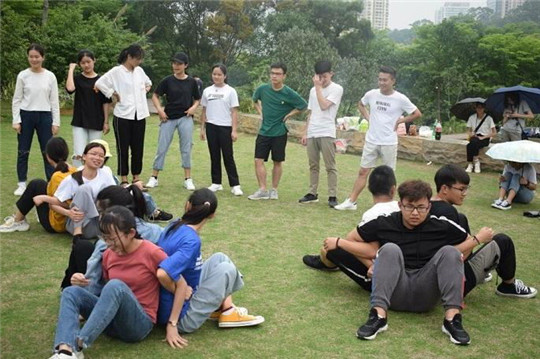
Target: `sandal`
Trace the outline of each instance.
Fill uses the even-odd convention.
[[[531,218],[536,218],[540,217],[540,211],[525,211],[527,212],[523,212],[523,216]]]

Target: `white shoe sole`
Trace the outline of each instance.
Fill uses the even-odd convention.
[[[249,321],[239,322],[221,322],[218,324],[220,328],[228,328],[241,327],[254,326],[262,323],[265,321],[264,317],[260,316],[256,316],[253,320]]]
[[[443,324],[442,327],[442,332],[449,336],[451,342],[457,345],[469,345],[471,341],[470,340],[466,343],[462,343],[454,339],[448,330],[447,331]]]
[[[317,200],[303,201],[299,201],[300,204],[305,204],[314,203],[318,203],[319,201],[319,199],[315,199]]]
[[[536,297],[537,293],[537,291],[534,292],[526,295],[520,295],[503,293],[496,290],[496,294],[500,296],[507,297],[517,298],[528,299]]]
[[[339,205],[332,208],[336,209],[334,210],[342,211],[349,210],[356,211],[357,209],[356,205],[355,207],[339,207]]]
[[[382,327],[379,329],[372,335],[368,337],[362,337],[358,336],[358,333],[356,334],[357,338],[367,340],[372,340],[376,338],[377,334],[378,334],[387,330],[388,328],[388,324],[387,324],[383,327]]]

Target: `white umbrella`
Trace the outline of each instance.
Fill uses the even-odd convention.
[[[494,159],[502,160],[521,163],[540,163],[540,143],[527,140],[522,140],[520,141],[514,141],[494,144],[486,153],[489,156]]]

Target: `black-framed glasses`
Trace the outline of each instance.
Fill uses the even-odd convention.
[[[466,186],[462,188],[451,186],[449,187],[453,189],[460,191],[463,194],[467,193],[468,191],[471,187],[472,186]]]
[[[430,207],[430,205],[426,206],[422,205],[418,206],[414,206],[410,204],[405,204],[407,205],[401,204],[402,209],[407,212],[412,212],[415,210],[419,213],[426,213],[429,211]]]

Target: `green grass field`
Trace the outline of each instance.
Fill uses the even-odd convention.
[[[164,328],[156,328],[146,340],[137,344],[127,344],[102,335],[85,353],[86,358],[164,358],[172,356],[189,358],[536,358],[540,349],[539,299],[525,300],[505,299],[494,294],[496,280],[476,288],[466,299],[463,324],[473,339],[469,347],[454,346],[440,330],[443,314],[441,307],[424,314],[389,312],[389,330],[372,341],[360,341],[354,336],[358,326],[365,322],[369,308],[369,295],[341,273],[323,273],[307,268],[302,262],[303,254],[316,253],[325,236],[345,235],[355,226],[364,211],[372,205],[368,191],[361,194],[358,212],[339,212],[326,207],[326,175],[321,176],[320,204],[301,205],[296,202],[308,190],[308,169],[305,149],[299,144],[289,143],[278,201],[248,201],[246,196],[257,189],[253,166],[254,137],[242,133],[235,147],[235,156],[245,197],[236,198],[231,195],[224,176],[225,191],[218,193],[219,203],[217,216],[201,231],[204,257],[218,251],[228,254],[244,274],[246,286],[234,296],[236,303],[267,319],[260,327],[222,330],[210,321],[194,334],[188,335],[189,347],[176,351],[163,342]],[[68,235],[49,235],[41,228],[33,211],[28,216],[31,227],[29,232],[0,235],[1,269],[1,358],[46,358],[51,355],[60,295],[59,286],[69,255],[71,240]],[[539,195],[531,205],[517,205],[506,213],[489,207],[496,194],[497,173],[474,174],[467,200],[460,210],[468,216],[474,232],[482,226],[491,226],[498,232],[506,232],[514,239],[518,258],[517,276],[529,285],[540,286],[540,273],[537,268],[540,221],[522,217],[522,211],[540,208]],[[160,178],[160,186],[151,192],[161,208],[180,216],[189,193],[182,186],[183,174],[180,167],[177,139],[175,137]],[[17,183],[15,167],[17,143],[7,114],[0,123],[0,155],[1,161],[0,216],[12,214],[16,198],[12,193]],[[208,186],[210,182],[210,166],[207,144],[198,140],[198,129],[194,132],[193,177],[197,187]],[[359,156],[338,155],[339,200],[343,200],[351,188],[359,166]],[[398,181],[417,178],[432,182],[437,166],[399,160],[397,174]],[[143,180],[148,180],[157,144],[158,121],[154,116],[147,124]],[[31,156],[29,179],[45,177],[35,137]],[[71,143],[71,130],[68,117],[64,117],[60,135]],[[108,134],[105,139],[114,147],[114,135]],[[116,157],[109,164],[116,171]]]

